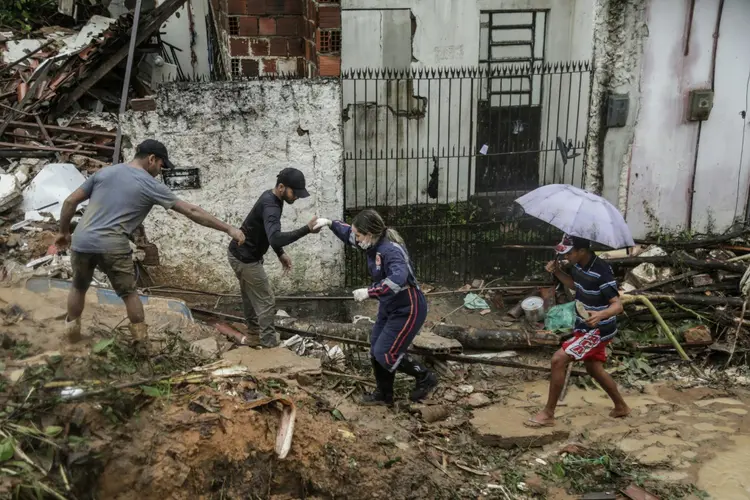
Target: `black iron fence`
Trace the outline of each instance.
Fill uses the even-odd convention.
[[[555,64],[509,65],[489,69],[353,70],[342,75],[343,94],[345,215],[348,219],[364,208],[376,208],[384,217],[388,225],[399,230],[405,239],[420,279],[429,282],[454,282],[505,275],[526,275],[542,261],[549,245],[559,236],[546,226],[519,213],[512,200],[538,186],[557,182],[583,186],[591,72],[588,61]],[[362,253],[347,253],[347,281],[351,286],[368,280]]]

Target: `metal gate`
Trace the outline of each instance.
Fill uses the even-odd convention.
[[[550,252],[547,248],[558,236],[545,226],[518,213],[512,200],[538,186],[555,182],[583,186],[591,69],[590,62],[545,63],[532,58],[528,64],[492,61],[475,68],[403,70],[365,69],[345,72],[342,78],[343,91],[345,216],[348,220],[364,208],[374,208],[404,237],[421,281],[447,283],[499,276],[523,276],[534,270]],[[355,285],[368,281],[363,253],[347,250],[347,285]]]

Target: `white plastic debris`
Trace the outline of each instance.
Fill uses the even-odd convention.
[[[83,184],[85,178],[73,164],[49,164],[40,171],[23,192],[23,201],[22,208],[26,213],[35,211],[49,213],[58,221],[63,203],[68,196]],[[85,201],[79,207],[84,206],[89,202]]]
[[[374,322],[370,317],[361,315],[356,315],[353,320],[353,324],[357,324],[357,323],[366,321],[367,322],[371,324],[374,324]]]
[[[73,398],[83,394],[84,390],[80,388],[70,387],[65,387],[61,392],[61,398],[64,399]]]

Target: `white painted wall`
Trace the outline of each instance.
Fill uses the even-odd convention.
[[[725,0],[716,61],[715,105],[709,119],[701,125],[686,120],[688,93],[694,89],[710,88],[713,34],[719,0],[696,0],[688,55],[684,57],[689,2],[652,0],[647,13],[648,35],[644,48],[639,109],[633,141],[628,178],[627,221],[636,238],[655,230],[678,231],[690,228],[691,190],[695,174],[695,195],[692,199],[692,231],[722,231],[729,227],[736,216],[743,217],[749,184],[750,158],[746,154],[740,162],[743,136],[747,131],[748,124],[740,118],[740,112],[747,109],[748,76],[750,72],[750,32],[745,28],[750,21],[750,4],[744,0]]]
[[[166,85],[158,91],[156,112],[128,113],[124,125],[126,158],[132,157],[134,146],[143,139],[154,138],[163,141],[170,151],[170,159],[179,167],[200,167],[202,189],[176,191],[179,197],[196,204],[229,223],[239,226],[261,193],[274,187],[277,173],[284,167],[294,166],[305,172],[310,198],[285,206],[281,230],[295,229],[306,223],[314,215],[340,219],[343,211],[340,103],[340,84],[336,81],[290,81],[217,82]],[[159,247],[162,265],[158,271],[161,279],[174,283],[214,290],[237,290],[238,283],[227,262],[228,236],[196,225],[183,216],[155,207],[145,222],[146,236]],[[344,281],[344,247],[328,230],[318,235],[310,235],[286,248],[295,265],[290,275],[282,276],[279,264],[272,250],[266,257],[266,267],[276,290],[289,292],[322,291],[342,286]]]
[[[474,192],[475,168],[469,159],[455,157],[478,152],[482,144],[475,144],[476,105],[480,91],[480,81],[469,78],[440,82],[426,77],[393,83],[344,81],[343,97],[349,120],[344,123],[346,153],[357,159],[346,161],[346,182],[348,195],[347,206],[416,203],[427,202],[426,190],[433,167],[432,148],[438,156],[453,157],[439,159],[439,195],[437,201],[442,203],[465,199]],[[549,9],[545,61],[591,60],[594,0],[342,0],[342,71],[357,68],[400,68],[477,67],[480,59],[480,10],[500,10]],[[544,110],[542,120],[546,134],[554,140],[553,132],[568,131],[567,138],[572,138],[578,125],[578,140],[585,138],[587,111],[588,81],[581,87],[582,109],[564,109],[557,119],[558,95],[567,106],[569,89],[575,103],[578,98],[577,74],[571,86],[567,76],[545,77]],[[540,177],[552,182],[555,154],[540,160]],[[419,160],[398,160],[402,149],[405,155],[427,157]],[[416,30],[411,44],[411,13],[416,19]],[[382,148],[384,159],[364,160],[369,155],[379,158]],[[578,178],[584,170],[578,157]],[[364,151],[363,143],[373,147],[373,151]],[[412,116],[395,116],[394,111]],[[564,180],[576,183],[572,177]]]

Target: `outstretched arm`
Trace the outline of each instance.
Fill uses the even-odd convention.
[[[245,237],[242,231],[220,220],[200,207],[182,200],[177,200],[172,209],[176,212],[185,216],[194,222],[203,226],[223,232],[229,235],[240,244],[244,243]]]

